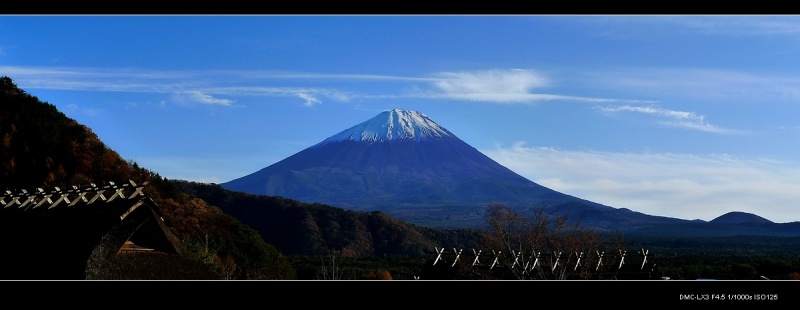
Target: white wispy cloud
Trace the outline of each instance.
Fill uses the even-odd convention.
[[[190,101],[198,102],[204,104],[214,105],[231,106],[233,102],[232,100],[226,99],[215,98],[210,95],[202,93],[199,91],[190,91],[185,93]]]
[[[295,94],[306,102],[303,104],[309,107],[310,107],[321,103],[321,101],[312,95],[307,93],[301,93],[303,92]]]
[[[693,16],[670,16],[653,19],[653,21],[670,24],[682,27],[695,32],[711,35],[731,35],[735,36],[754,35],[793,35],[800,34],[800,20],[796,16],[786,15],[782,16],[776,15],[752,16]]]
[[[612,106],[598,107],[599,110],[606,113],[629,112],[640,113],[658,117],[662,120],[656,121],[659,124],[708,132],[724,134],[739,134],[744,132],[723,128],[710,124],[705,121],[705,116],[692,112],[671,110],[650,106],[636,106],[624,105],[622,106]]]
[[[64,111],[66,114],[72,115],[81,114],[91,116],[98,116],[102,114],[104,110],[97,108],[89,108],[78,106],[77,104],[71,103],[66,106],[66,107]]]
[[[414,96],[405,96],[408,97],[419,97],[440,99],[459,100],[494,103],[529,103],[545,101],[554,101],[558,100],[565,101],[574,101],[594,103],[629,102],[633,103],[637,102],[648,103],[653,101],[626,100],[603,98],[598,98],[560,95],[546,94],[518,94],[496,93],[442,93],[438,94],[433,94]]]
[[[549,94],[534,91],[551,85],[551,80],[542,74],[532,70],[518,69],[504,70],[494,69],[492,70],[456,72],[444,72],[433,75],[437,78],[429,82],[434,86],[435,91],[418,95],[422,97],[442,99],[462,100],[483,102],[506,103],[528,103],[540,101],[565,100],[600,103],[605,102],[641,102],[637,100],[625,100],[609,98],[597,98],[567,95]]]
[[[441,78],[433,83],[445,93],[474,94],[527,94],[534,88],[547,86],[549,82],[547,78],[531,70],[514,69],[510,70],[492,70],[468,72],[442,72],[437,75]]]
[[[328,89],[311,87],[279,87],[245,86],[254,82],[245,77],[256,77],[276,79],[310,78],[310,74],[293,75],[284,73],[277,76],[271,76],[249,72],[213,71],[203,72],[197,71],[175,72],[81,68],[6,67],[0,67],[0,72],[13,77],[18,84],[27,89],[50,89],[84,91],[98,91],[172,94],[172,99],[181,102],[194,102],[209,105],[233,107],[234,100],[224,99],[216,96],[229,96],[296,97],[302,99],[307,107],[323,102],[318,96],[324,96],[339,101],[348,101],[353,94]],[[318,78],[369,79],[390,79],[390,77],[360,75],[350,76],[319,75]],[[217,75],[223,75],[225,79],[220,79]]]
[[[374,74],[363,74],[341,73],[337,74],[325,73],[301,72],[286,72],[264,71],[250,71],[246,72],[227,72],[233,75],[255,79],[288,79],[317,80],[342,80],[385,81],[438,81],[437,77],[416,77],[398,76]]]
[[[297,97],[305,100],[307,105],[309,101],[313,104],[321,103],[320,96],[330,98],[337,101],[345,102],[350,100],[354,97],[359,97],[359,95],[341,91],[324,88],[310,87],[280,87],[258,86],[224,86],[220,87],[208,87],[203,89],[207,92],[219,95],[236,96],[273,97]]]
[[[601,36],[623,38],[632,38],[663,36],[694,34],[709,36],[725,36],[732,37],[755,36],[792,36],[800,33],[800,19],[792,15],[652,15],[626,16],[588,16],[579,18],[565,17],[558,18],[563,22],[567,21],[590,25],[589,31]]]
[[[795,101],[800,99],[800,78],[794,76],[762,74],[730,70],[695,68],[668,68],[638,67],[636,68],[620,68],[615,70],[585,71],[575,76],[575,82],[584,85],[592,85],[597,88],[624,91],[632,95],[663,98],[673,98],[677,96],[686,99],[727,102],[766,102]]]
[[[774,160],[759,158],[740,158],[723,154],[698,155],[694,154],[615,153],[609,152],[562,150],[544,147],[529,147],[520,142],[508,147],[499,146],[494,149],[481,151],[501,164],[537,183],[556,190],[617,208],[626,208],[647,214],[689,219],[711,220],[728,212],[737,211],[753,213],[776,222],[800,221],[796,207],[800,194],[800,167]]]
[[[329,74],[256,71],[148,71],[144,70],[46,67],[16,67],[2,66],[0,70],[14,77],[22,87],[31,89],[42,88],[49,89],[173,94],[174,98],[217,106],[235,106],[232,99],[219,97],[299,97],[305,106],[313,106],[321,103],[324,98],[341,102],[357,99],[421,98],[493,103],[519,104],[552,101],[568,101],[594,103],[653,103],[657,101],[591,97],[546,93],[540,90],[553,86],[552,79],[537,71],[524,69],[500,69],[436,73],[422,77],[406,77],[370,74]],[[622,88],[638,90],[642,95],[674,93],[674,89],[686,89],[689,96],[696,93],[706,97],[715,95],[728,96],[736,91],[741,97],[747,97],[747,89],[752,90],[751,97],[760,96],[771,89],[776,95],[800,98],[800,80],[784,79],[779,82],[775,78],[761,77],[735,72],[700,70],[654,69],[622,70],[614,72],[601,72],[592,78],[591,72],[581,76],[584,80],[573,78],[572,82],[603,86],[611,89]],[[289,86],[264,86],[258,84],[289,82],[315,80],[317,84],[332,80],[371,82],[397,82],[431,86],[426,90],[420,90],[409,93],[399,91],[380,94],[358,93],[325,87]],[[662,124],[711,132],[728,133],[732,131],[711,125],[700,120],[673,117],[671,121],[663,121]],[[655,113],[667,117],[665,110]]]
[[[262,96],[266,97],[285,96],[301,98],[307,107],[321,103],[323,98],[344,102],[357,98],[367,99],[384,98],[422,98],[497,103],[529,103],[543,101],[573,101],[597,103],[620,102],[640,103],[649,101],[591,97],[544,93],[535,90],[551,86],[551,80],[544,75],[533,70],[521,69],[500,70],[502,69],[436,73],[428,76],[410,77],[369,74],[340,74],[255,71],[148,71],[144,70],[49,67],[20,67],[0,66],[0,71],[5,72],[26,89],[45,89],[180,94],[195,93],[195,102],[231,107],[229,99],[221,99],[212,96]],[[370,93],[357,93],[319,86],[266,86],[262,85],[280,83],[295,84],[300,82],[321,85],[331,81],[407,83],[405,87],[397,87],[395,91],[380,94]],[[419,90],[408,93],[399,90],[409,88]],[[428,88],[420,91],[420,84]]]

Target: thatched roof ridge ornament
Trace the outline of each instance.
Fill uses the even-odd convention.
[[[142,192],[148,181],[138,184],[131,180],[118,186],[114,181],[104,186],[100,187],[91,182],[90,186],[82,188],[73,185],[71,189],[66,190],[56,187],[50,191],[46,191],[42,188],[38,188],[30,194],[27,190],[23,189],[17,194],[7,190],[0,198],[0,205],[4,208],[15,207],[21,209],[34,209],[46,206],[47,209],[52,209],[60,205],[65,206],[74,206],[80,203],[88,205],[98,202],[109,202],[119,199],[133,199],[147,196]],[[113,192],[108,199],[104,194],[106,191]]]
[[[11,255],[0,256],[0,279],[216,279],[217,275],[208,266],[197,260],[191,254],[171,232],[164,221],[158,205],[142,191],[148,182],[138,184],[132,180],[124,183],[109,182],[103,186],[92,184],[85,186],[54,187],[51,191],[39,188],[33,191],[6,192],[0,196],[0,242]]]

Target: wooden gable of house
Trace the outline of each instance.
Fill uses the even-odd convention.
[[[67,190],[56,188],[48,192],[40,188],[33,192],[23,191],[16,193],[8,191],[0,199],[0,256],[0,279],[214,279],[214,275],[208,267],[194,259],[183,248],[164,223],[159,209],[154,201],[143,193],[144,184],[138,184],[131,181],[123,184],[110,183],[104,186],[91,185],[87,187],[75,186]]]

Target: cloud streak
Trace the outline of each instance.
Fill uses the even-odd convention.
[[[495,70],[455,72],[443,72],[435,75],[436,80],[430,81],[435,91],[420,96],[429,98],[472,101],[478,102],[501,103],[529,103],[541,101],[553,101],[557,100],[599,103],[608,102],[646,102],[637,100],[627,100],[607,98],[598,98],[540,93],[533,90],[547,87],[552,84],[551,80],[539,73],[532,70],[517,69],[505,70],[493,69]]]
[[[311,107],[317,104],[321,104],[321,101],[312,95],[307,93],[303,93],[302,92],[295,94],[306,102],[303,104],[308,107]]]
[[[80,113],[81,114],[92,116],[98,116],[102,114],[104,112],[100,109],[92,108],[87,108],[81,107],[76,104],[72,103],[71,103],[66,106],[66,107],[64,112],[72,115]]]
[[[743,132],[734,130],[723,128],[710,124],[705,121],[705,116],[690,112],[665,109],[652,106],[635,106],[626,105],[622,106],[613,106],[599,107],[598,109],[605,113],[631,112],[644,114],[661,118],[657,123],[670,126],[721,134],[738,134]]]
[[[200,103],[223,106],[231,106],[231,100],[205,96],[287,96],[301,98],[306,106],[313,106],[322,103],[322,97],[343,102],[358,98],[370,99],[381,98],[420,98],[513,104],[546,101],[574,101],[596,103],[620,102],[639,103],[650,101],[603,98],[541,93],[534,90],[551,86],[552,82],[541,73],[523,69],[444,72],[422,77],[408,77],[366,74],[327,74],[256,71],[178,71],[170,72],[131,70],[103,70],[88,68],[65,68],[11,67],[5,66],[0,70],[14,76],[18,83],[29,89],[57,89],[62,90],[186,94],[194,94],[194,100]],[[296,83],[301,82],[315,84],[330,80],[345,81],[415,83],[427,86],[427,90],[409,93],[391,92],[380,94],[357,93],[321,87],[287,86],[259,86],[265,83]]]
[[[446,93],[479,94],[528,94],[532,89],[547,86],[550,82],[543,76],[535,72],[528,70],[515,69],[513,70],[493,70],[469,72],[445,72],[438,74],[439,80],[434,81],[434,85]]]
[[[613,70],[583,72],[581,77],[576,77],[576,83],[584,85],[592,85],[603,89],[618,90],[650,97],[670,98],[677,94],[682,98],[708,101],[735,102],[795,101],[800,99],[800,78],[793,76],[758,74],[737,71],[690,68],[649,68],[624,68]]]
[[[280,87],[240,86],[252,82],[240,79],[249,75],[245,72],[240,75],[239,79],[233,78],[226,81],[215,81],[209,77],[217,75],[237,75],[232,72],[171,72],[124,70],[104,70],[73,68],[38,68],[16,67],[0,67],[0,71],[7,72],[7,75],[14,76],[17,83],[28,89],[46,89],[86,91],[147,93],[157,93],[172,94],[173,99],[183,103],[192,102],[208,105],[231,107],[236,106],[233,100],[215,97],[216,96],[231,96],[296,97],[302,99],[305,105],[309,107],[323,102],[317,96],[326,96],[338,101],[348,101],[352,95],[332,90],[309,87]],[[236,85],[224,85],[232,82]]]
[[[508,147],[501,147],[481,151],[505,166],[535,182],[556,190],[617,208],[626,208],[643,213],[687,219],[711,220],[728,212],[739,211],[757,214],[776,222],[800,221],[797,215],[796,202],[800,197],[800,168],[778,161],[760,158],[752,159],[735,157],[723,154],[696,155],[692,154],[614,153],[609,152],[560,150],[546,147],[529,147],[520,142]]]
[[[701,15],[681,16],[674,15],[672,16],[593,16],[578,20],[579,23],[592,25],[592,30],[601,35],[623,38],[646,36],[650,38],[654,36],[665,36],[693,34],[708,36],[744,37],[749,36],[792,36],[800,33],[800,21],[794,16],[788,15],[784,16],[774,15],[761,16],[753,15],[721,15],[705,16]],[[570,19],[573,23],[576,19]]]
[[[770,35],[793,35],[800,34],[800,21],[796,17],[788,16],[777,16],[771,15],[769,16],[677,16],[657,18],[654,21],[671,24],[683,27],[694,32],[710,35],[731,35],[735,36]]]
[[[303,104],[309,107],[322,103],[324,99],[342,102],[358,99],[420,98],[506,104],[525,104],[550,101],[565,101],[595,103],[612,103],[653,104],[659,101],[647,100],[593,97],[546,93],[540,90],[554,86],[552,79],[537,71],[521,69],[503,70],[499,69],[437,73],[422,77],[406,77],[370,74],[327,74],[256,71],[152,71],[138,70],[49,67],[22,67],[0,66],[0,71],[5,72],[26,89],[45,89],[90,91],[182,94],[193,93],[197,102],[219,106],[232,106],[233,99],[221,98],[217,96],[292,97],[301,99]],[[686,69],[632,68],[613,71],[585,72],[571,76],[573,86],[589,85],[606,89],[632,91],[642,96],[667,98],[674,95],[677,88],[683,97],[707,100],[762,100],[766,98],[787,99],[800,99],[800,79],[776,76],[764,76],[720,70]],[[317,86],[331,80],[357,82],[404,83],[417,86],[414,92],[389,91],[378,95]],[[663,124],[713,132],[721,132],[726,130],[706,124],[682,121]],[[264,86],[265,83],[308,84],[312,86]]]
[[[186,93],[189,99],[195,102],[198,102],[204,104],[212,105],[231,106],[233,102],[232,100],[215,98],[209,95],[202,93],[198,91],[191,91]]]

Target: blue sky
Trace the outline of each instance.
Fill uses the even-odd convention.
[[[533,181],[562,192],[619,208],[678,218],[710,220],[730,211],[751,212],[776,222],[800,221],[800,59],[800,16],[758,15],[372,15],[109,15],[0,15],[0,75],[10,76],[18,86],[90,128],[120,155],[168,178],[221,183],[252,173],[391,108],[418,110],[497,161]]]

